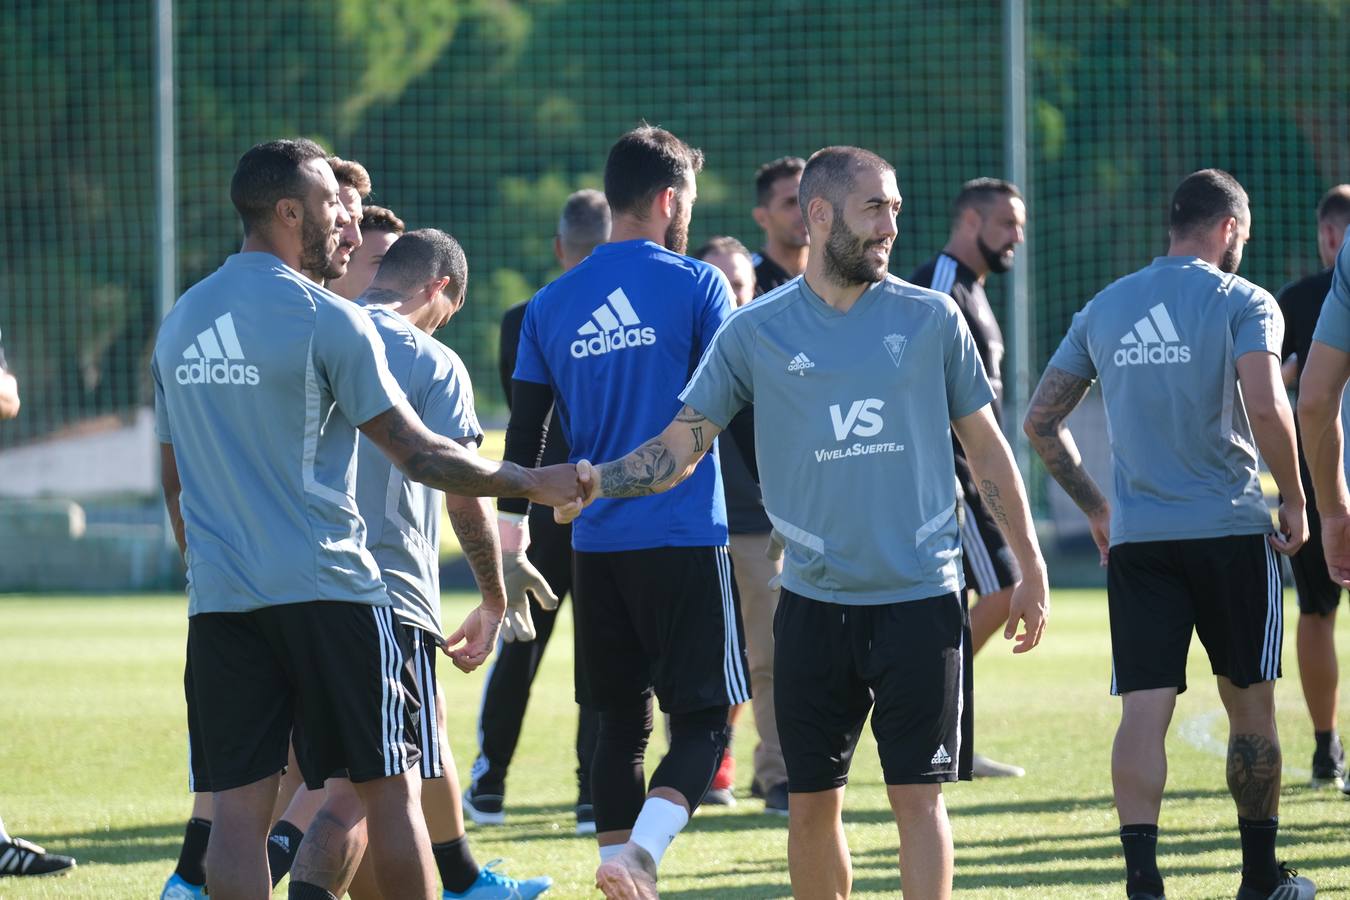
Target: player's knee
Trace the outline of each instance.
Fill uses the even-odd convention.
[[[677,744],[701,744],[714,747],[719,755],[727,747],[730,736],[730,730],[727,723],[728,706],[717,706],[689,713],[673,713],[670,718],[671,741],[672,751]]]
[[[691,811],[699,804],[711,783],[728,743],[730,733],[727,724],[728,707],[724,705],[688,713],[672,713],[671,718],[671,748],[652,777],[651,788],[666,787],[675,791],[685,798]]]
[[[602,747],[611,752],[624,752],[635,755],[640,760],[644,754],[653,726],[653,716],[651,704],[644,697],[633,702],[602,711],[599,715],[599,724],[597,737],[598,747]]]

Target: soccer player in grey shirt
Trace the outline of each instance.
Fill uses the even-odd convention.
[[[1281,568],[1274,551],[1291,554],[1305,541],[1308,527],[1295,450],[1294,422],[1279,371],[1284,322],[1271,294],[1236,275],[1251,223],[1247,193],[1230,174],[1209,168],[1184,178],[1172,197],[1169,254],[1106,287],[1078,313],[1032,398],[1024,428],[1049,471],[1087,516],[1107,574],[1112,646],[1112,693],[1122,696],[1122,716],[1113,751],[1112,773],[1127,871],[1126,894],[1135,900],[1163,897],[1163,880],[1156,863],[1159,814],[1167,771],[1164,740],[1179,693],[1186,689],[1186,656],[1195,631],[1206,648],[1230,725],[1227,778],[1237,809],[1244,858],[1238,900],[1312,897],[1313,885],[1276,863],[1275,850],[1281,767],[1273,701],[1283,634]],[[1064,420],[1100,378],[1113,459],[1114,509],[1086,472]],[[1258,477],[1258,458],[1266,460],[1282,494],[1280,533],[1274,533]]]
[[[950,896],[954,852],[940,784],[969,777],[970,735],[964,732],[962,710],[971,698],[968,677],[969,629],[958,592],[963,591],[951,432],[959,435],[987,503],[1012,544],[1024,578],[1014,592],[1004,638],[1013,639],[1019,620],[1026,624],[1013,652],[1030,651],[1042,637],[1048,605],[1047,579],[1016,466],[989,407],[993,395],[968,329],[950,297],[905,283],[886,272],[901,201],[893,168],[879,156],[855,147],[829,147],[815,153],[807,163],[799,190],[811,245],[806,273],[731,314],[713,340],[681,397],[686,406],[663,432],[620,460],[599,466],[588,497],[635,497],[668,490],[687,476],[738,410],[753,402],[758,465],[765,509],[787,547],[776,627],[776,712],[789,781],[789,860],[793,893],[802,897],[849,896],[852,872],[840,815],[851,755],[869,711],[900,836],[900,866],[906,894],[939,900]],[[629,897],[649,897],[639,872]],[[557,509],[560,519],[575,517],[581,510],[574,504]]]
[[[312,788],[343,767],[349,771],[370,817],[375,871],[387,896],[433,898],[434,877],[425,826],[414,810],[421,785],[409,775],[420,754],[411,742],[412,692],[399,675],[404,650],[353,499],[357,428],[386,452],[407,476],[461,495],[525,494],[550,506],[567,502],[585,491],[571,466],[532,470],[491,462],[428,430],[414,414],[388,371],[381,342],[365,312],[305,279],[299,270],[317,268],[336,248],[339,230],[348,220],[322,149],[307,140],[260,144],[241,157],[230,192],[245,228],[243,251],[183,295],[160,329],[152,361],[166,506],[189,571],[189,631],[186,673],[192,788],[212,791],[215,819],[206,856],[213,897],[258,897],[271,891],[263,845],[292,726],[299,765]]]
[[[400,629],[411,631],[413,650],[408,659],[421,703],[417,724],[423,782],[422,806],[446,899],[515,896],[528,900],[552,885],[548,877],[521,882],[477,865],[470,851],[460,807],[460,790],[444,729],[444,700],[436,681],[434,648],[447,641],[441,618],[439,570],[440,508],[443,501],[484,598],[447,642],[466,645],[452,652],[453,663],[465,673],[476,669],[492,651],[506,606],[493,508],[487,499],[447,495],[406,478],[371,441],[360,440],[356,500],[368,529],[367,542],[392,601]],[[404,390],[413,409],[430,429],[474,449],[484,437],[475,412],[471,380],[459,356],[431,336],[463,306],[468,273],[467,262],[458,242],[441,231],[426,229],[410,232],[388,247],[375,281],[358,300],[369,313],[384,344],[391,374]],[[361,856],[363,841],[346,840],[348,833],[358,835],[366,814],[349,780],[330,778],[322,808],[303,841],[291,872],[292,886],[301,881],[339,896],[370,881],[369,866],[353,871]]]
[[[1323,548],[1330,577],[1340,586],[1350,588],[1350,501],[1347,497],[1345,469],[1343,462],[1344,434],[1341,418],[1342,399],[1350,373],[1350,236],[1349,232],[1337,256],[1331,287],[1319,317],[1312,344],[1299,384],[1298,410],[1305,451],[1321,515]]]

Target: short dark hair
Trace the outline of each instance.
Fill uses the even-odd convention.
[[[1328,222],[1340,227],[1350,224],[1350,184],[1339,184],[1328,190],[1321,199],[1317,208],[1317,219],[1319,223]]]
[[[704,260],[709,256],[715,253],[719,253],[730,256],[740,254],[745,256],[753,261],[752,255],[742,242],[732,236],[715,236],[708,240],[694,251],[692,255],[695,259]]]
[[[231,180],[230,197],[241,219],[246,236],[265,224],[271,216],[278,201],[287,198],[304,201],[310,182],[300,170],[313,159],[326,159],[327,154],[318,144],[306,138],[270,140],[250,148],[239,160]]]
[[[613,223],[609,206],[602,192],[592,189],[582,189],[570,195],[564,205],[558,227],[558,238],[566,249],[577,257],[586,255],[597,246],[608,241]]]
[[[363,207],[363,215],[360,227],[361,233],[372,232],[381,232],[402,235],[406,229],[405,223],[390,210],[384,207],[372,205],[368,205]]]
[[[1010,181],[988,177],[979,177],[968,181],[963,184],[951,207],[951,223],[954,228],[963,213],[968,208],[986,209],[990,201],[997,197],[1003,197],[1021,199],[1022,195],[1017,186]]]
[[[1194,172],[1183,179],[1174,192],[1170,206],[1169,227],[1174,235],[1181,236],[1210,227],[1231,216],[1240,219],[1249,212],[1248,194],[1231,174],[1216,168],[1209,168]]]
[[[650,202],[659,192],[668,188],[682,189],[686,178],[702,170],[703,152],[689,146],[670,132],[644,123],[620,137],[610,150],[604,172],[604,192],[610,208],[616,214],[623,213],[645,215]]]
[[[337,156],[329,156],[327,160],[334,173],[336,179],[341,187],[348,187],[356,190],[360,198],[364,199],[372,192],[372,184],[370,176],[366,168],[359,162],[343,159]]]
[[[448,276],[450,280],[445,292],[452,297],[460,297],[467,289],[468,269],[466,257],[460,244],[450,235],[437,229],[427,228],[410,231],[402,235],[387,251],[376,274],[374,282],[398,290],[409,290],[430,280]]]
[[[763,207],[771,200],[774,185],[783,178],[801,174],[805,170],[806,160],[795,156],[783,156],[760,166],[755,175],[755,184],[757,205]]]
[[[877,154],[862,148],[847,146],[830,146],[816,151],[806,163],[799,189],[799,205],[804,217],[811,200],[818,196],[823,198],[838,210],[843,206],[844,200],[856,184],[855,172],[868,169],[881,172],[894,172],[894,167]]]

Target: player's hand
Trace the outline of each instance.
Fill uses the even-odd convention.
[[[571,464],[558,464],[533,470],[535,482],[527,496],[532,502],[556,508],[566,506],[586,497],[590,483],[582,480],[578,467]]]
[[[766,584],[772,590],[776,591],[781,589],[782,571],[782,560],[784,551],[785,541],[783,537],[776,529],[771,529],[765,552],[766,558],[776,565],[775,573]]]
[[[1099,565],[1103,568],[1107,567],[1109,558],[1110,538],[1110,507],[1104,504],[1096,513],[1088,516],[1091,536],[1099,551]]]
[[[466,673],[472,672],[484,662],[492,652],[502,625],[503,616],[500,610],[480,605],[471,611],[459,629],[448,637],[443,650],[457,668]]]
[[[1306,541],[1309,531],[1305,505],[1301,504],[1296,505],[1286,501],[1281,503],[1278,512],[1279,531],[1267,537],[1269,544],[1277,551],[1287,556],[1294,556]]]
[[[1037,646],[1042,638],[1048,620],[1049,602],[1047,577],[1043,566],[1038,566],[1032,571],[1024,572],[1022,580],[1015,586],[1010,602],[1009,616],[1004,633],[1005,640],[1015,640],[1014,653],[1025,653]],[[1017,629],[1020,621],[1024,627],[1023,634],[1017,635]]]
[[[576,463],[577,482],[582,491],[575,500],[565,505],[554,507],[554,522],[563,525],[569,524],[579,517],[583,509],[599,497],[600,478],[598,468],[583,458]]]
[[[1321,517],[1322,541],[1329,574],[1332,580],[1343,587],[1350,588],[1350,514],[1332,515],[1322,512]]]

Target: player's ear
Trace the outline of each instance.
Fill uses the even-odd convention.
[[[658,211],[662,218],[673,219],[675,215],[677,200],[677,190],[673,187],[668,187],[658,192],[655,202],[658,206]]]
[[[761,229],[766,229],[767,225],[768,211],[762,206],[757,205],[751,209],[753,219]]]
[[[274,209],[277,217],[285,227],[299,227],[303,224],[304,210],[303,203],[297,198],[283,197],[277,201]]]
[[[436,297],[444,291],[450,280],[448,276],[442,276],[442,277],[430,280],[424,286],[428,299],[434,301]]]
[[[816,196],[809,201],[806,212],[806,219],[808,226],[817,225],[828,229],[832,223],[834,212],[832,204],[822,196]]]
[[[560,235],[555,235],[553,246],[553,250],[555,258],[560,265],[564,265],[565,261],[561,239]]]

